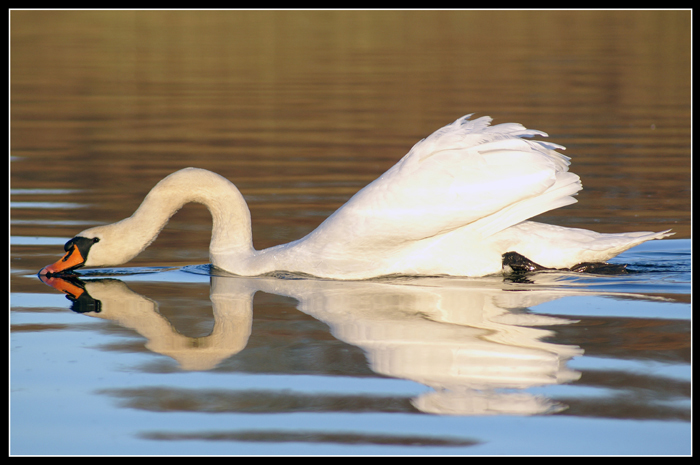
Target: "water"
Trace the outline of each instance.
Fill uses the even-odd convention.
[[[10,302],[10,452],[19,454],[690,454],[690,12],[11,12],[11,17]],[[63,243],[82,229],[128,217],[157,180],[186,165],[216,170],[238,185],[251,207],[255,247],[262,248],[303,237],[359,189],[397,161],[419,139],[460,116],[474,111],[548,132],[552,141],[564,145],[584,185],[578,204],[543,215],[541,221],[608,232],[674,229],[675,237],[638,246],[614,260],[629,265],[630,273],[615,276],[545,273],[520,283],[502,279],[398,278],[346,283],[285,275],[246,279],[213,273],[207,264],[211,219],[201,206],[185,206],[146,252],[122,268],[81,271],[81,282],[40,282],[36,271],[60,257]],[[92,306],[99,299],[101,312],[76,312]],[[65,297],[84,292],[78,305]]]

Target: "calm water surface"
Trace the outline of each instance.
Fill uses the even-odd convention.
[[[690,454],[690,12],[169,12],[11,11],[10,298],[10,450],[12,454]],[[614,260],[630,264],[628,274],[613,276],[544,273],[520,283],[502,279],[395,278],[356,282],[339,282],[286,275],[244,278],[214,273],[207,264],[211,220],[203,206],[185,206],[147,251],[123,268],[81,271],[79,281],[38,280],[37,271],[60,256],[63,243],[82,229],[128,217],[157,180],[187,165],[222,173],[239,187],[251,207],[255,247],[262,248],[303,237],[358,190],[394,164],[415,142],[462,115],[474,112],[548,132],[552,141],[564,145],[584,185],[577,204],[540,216],[541,221],[608,232],[674,229],[676,236],[632,249]]]

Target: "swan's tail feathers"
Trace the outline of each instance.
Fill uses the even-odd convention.
[[[557,173],[555,184],[543,193],[537,196],[528,198],[507,207],[489,216],[475,222],[470,226],[483,237],[488,237],[516,224],[520,223],[542,213],[576,203],[578,201],[573,197],[583,188],[578,175],[566,171]]]
[[[591,251],[604,251],[606,256],[599,258],[602,260],[608,260],[631,248],[648,241],[666,238],[675,234],[670,229],[659,232],[634,232],[622,233],[600,234],[601,238],[591,243],[589,247]]]

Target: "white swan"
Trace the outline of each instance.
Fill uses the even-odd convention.
[[[320,277],[340,279],[364,279],[388,274],[480,276],[501,272],[504,268],[504,253],[513,267],[521,259],[529,269],[538,267],[569,269],[586,262],[603,262],[640,243],[674,234],[667,231],[606,234],[527,221],[535,215],[576,202],[572,196],[582,188],[579,177],[568,171],[569,158],[554,150],[565,148],[549,142],[525,140],[523,136],[548,135],[512,122],[490,126],[490,116],[470,120],[468,114],[417,143],[397,164],[360,191],[312,232],[302,239],[258,251],[253,248],[250,212],[242,195],[234,185],[220,175],[202,169],[186,168],[164,178],[150,192],[132,216],[114,224],[87,229],[66,243],[64,257],[39,271],[43,276],[66,272],[81,266],[112,266],[122,264],[134,258],[154,240],[172,215],[188,202],[198,202],[207,206],[214,220],[209,257],[213,266],[238,275],[254,276],[274,271],[300,272]]]

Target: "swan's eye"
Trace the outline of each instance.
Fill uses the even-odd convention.
[[[97,237],[96,237],[92,239],[93,243],[96,243],[100,241],[101,240]]]

